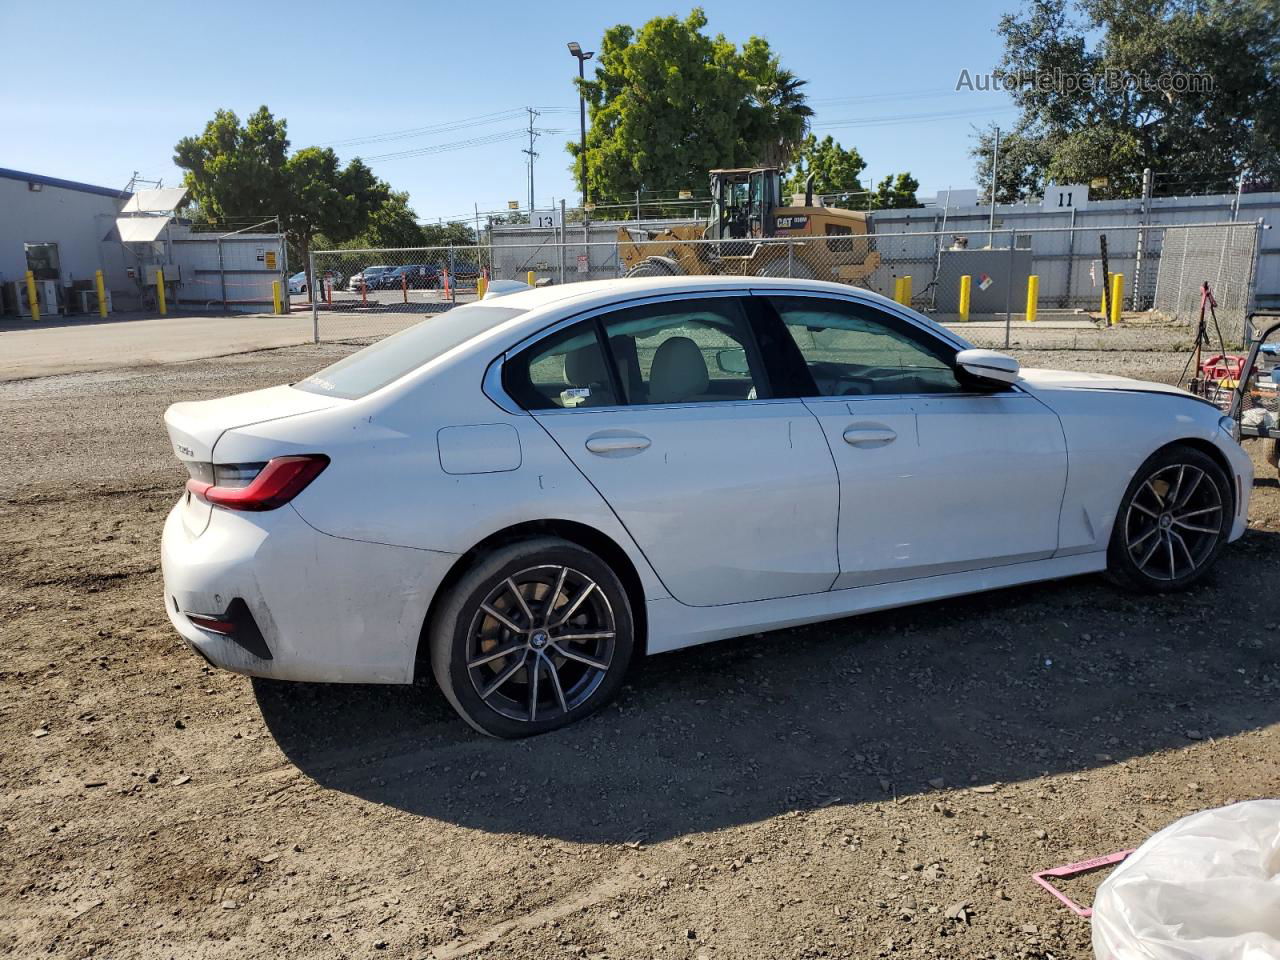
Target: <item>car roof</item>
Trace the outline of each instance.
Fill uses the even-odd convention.
[[[674,276],[670,277],[619,278],[540,287],[495,298],[495,303],[532,312],[551,306],[585,309],[618,301],[643,297],[724,291],[728,293],[744,293],[754,289],[790,290],[844,296],[856,294],[869,300],[890,304],[895,301],[869,290],[839,283],[799,278],[728,276]]]

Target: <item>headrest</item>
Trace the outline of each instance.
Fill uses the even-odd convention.
[[[608,383],[609,378],[606,366],[598,344],[593,342],[565,354],[564,359],[565,378],[570,385],[576,387],[585,387]]]
[[[669,403],[689,400],[706,393],[709,381],[708,369],[701,350],[692,339],[685,337],[674,337],[662,343],[655,352],[651,367],[649,390],[649,403]]]

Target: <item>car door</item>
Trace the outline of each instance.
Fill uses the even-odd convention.
[[[541,339],[504,364],[504,384],[511,396],[527,408],[610,505],[674,598],[690,606],[718,605],[821,592],[830,588],[837,574],[838,478],[822,431],[801,400],[774,398],[740,298],[721,296],[676,297],[600,313]]]
[[[838,542],[840,574],[835,588],[897,581],[1046,558],[1055,553],[1067,467],[1065,438],[1057,415],[1030,394],[1015,387],[987,390],[958,378],[953,366],[956,348],[926,328],[864,301],[808,296],[768,296],[782,329],[780,354],[794,350],[792,363],[807,405],[820,422],[838,468],[841,496]]]

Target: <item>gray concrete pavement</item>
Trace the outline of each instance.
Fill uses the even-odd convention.
[[[38,323],[11,321],[0,317],[0,381],[215,357],[311,342],[313,324],[309,313],[296,313],[290,316],[259,315],[175,316],[151,318],[91,319],[59,318]]]

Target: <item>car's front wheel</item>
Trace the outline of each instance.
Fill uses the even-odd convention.
[[[620,687],[634,648],[634,622],[627,593],[616,573],[595,554],[569,541],[547,537],[506,545],[477,563],[460,578],[432,620],[429,633],[431,667],[440,689],[458,712],[476,730],[496,737],[515,738],[549,731],[589,715],[608,702]]]
[[[1123,585],[1151,592],[1168,592],[1190,586],[1208,571],[1229,537],[1232,521],[1232,494],[1228,477],[1218,464],[1201,450],[1175,445],[1153,454],[1136,473],[1124,495],[1117,515],[1108,552],[1108,574]]]

